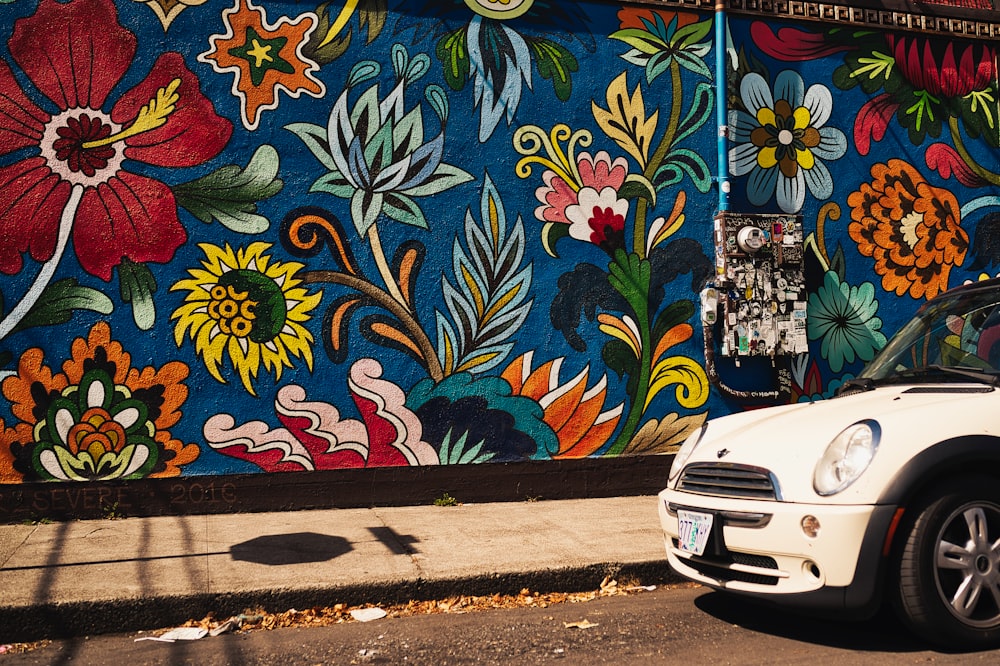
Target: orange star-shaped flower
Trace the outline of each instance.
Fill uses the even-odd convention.
[[[269,24],[264,10],[248,0],[236,0],[234,7],[223,12],[223,19],[228,31],[223,35],[214,35],[209,39],[212,49],[198,56],[198,60],[211,65],[219,73],[232,72],[236,75],[232,92],[240,98],[243,125],[253,131],[258,125],[261,111],[276,108],[278,104],[278,91],[282,90],[294,99],[304,93],[318,98],[325,95],[325,86],[313,74],[320,66],[301,54],[319,20],[314,13],[304,13],[294,20],[284,16],[274,24]]]

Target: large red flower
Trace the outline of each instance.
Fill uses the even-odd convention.
[[[109,281],[114,268],[126,257],[136,262],[167,262],[186,239],[171,189],[160,181],[122,169],[125,158],[159,167],[195,166],[219,154],[233,132],[231,122],[217,115],[210,101],[201,93],[198,80],[177,52],[162,53],[147,77],[104,111],[108,96],[126,73],[136,52],[136,36],[120,24],[112,0],[41,0],[34,15],[16,21],[8,47],[14,61],[39,91],[60,109],[54,116],[37,105],[21,89],[9,64],[0,59],[0,156],[27,148],[37,148],[38,154],[0,168],[0,271],[9,274],[20,272],[25,251],[36,261],[46,261],[54,255],[61,218],[72,215],[74,247],[82,268],[89,273]]]

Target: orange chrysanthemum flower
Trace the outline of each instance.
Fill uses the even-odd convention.
[[[848,229],[860,252],[875,260],[875,271],[882,276],[882,288],[901,296],[908,292],[913,298],[930,298],[947,289],[950,269],[963,263],[969,244],[968,234],[960,226],[961,220],[960,207],[956,198],[950,191],[930,185],[915,168],[903,160],[893,159],[886,163],[875,164],[871,169],[873,180],[848,196],[848,204],[851,208],[851,222]]]
[[[77,338],[71,345],[71,358],[62,364],[62,372],[54,373],[44,362],[44,351],[38,348],[29,349],[21,356],[17,373],[2,383],[2,393],[11,403],[12,414],[19,420],[12,428],[0,423],[0,481],[8,482],[21,475],[23,481],[83,481],[178,476],[181,468],[199,456],[198,446],[173,439],[168,429],[178,422],[188,391],[183,382],[190,372],[185,364],[174,360],[159,368],[132,368],[130,356],[118,341],[112,341],[109,324],[101,322],[93,326],[87,338]]]

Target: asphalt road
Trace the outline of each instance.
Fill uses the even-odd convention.
[[[821,621],[764,609],[700,587],[681,587],[625,596],[613,596],[582,603],[453,614],[424,615],[314,628],[294,628],[231,634],[172,644],[135,640],[138,634],[109,635],[56,642],[29,653],[0,655],[0,666],[31,664],[84,664],[97,666],[196,665],[431,664],[438,666],[461,664],[727,664],[731,665],[822,664],[1000,664],[1000,650],[966,654],[946,654],[932,650],[911,636],[888,615],[863,623]],[[585,621],[591,624],[586,629],[565,626]]]

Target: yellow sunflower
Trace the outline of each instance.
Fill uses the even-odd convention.
[[[220,372],[220,364],[227,353],[247,392],[256,395],[251,383],[257,376],[261,363],[280,380],[283,367],[293,367],[289,354],[301,359],[312,370],[312,335],[303,325],[320,301],[323,293],[310,294],[299,286],[302,282],[295,274],[304,266],[298,263],[273,261],[266,253],[272,244],[257,242],[244,249],[233,250],[227,243],[224,248],[209,244],[199,244],[206,257],[201,268],[188,269],[191,279],[180,280],[171,287],[171,291],[187,291],[184,304],[175,310],[170,319],[176,320],[174,332],[177,345],[181,347],[186,333],[194,341],[196,353],[203,359],[210,374],[222,383],[226,382]]]

